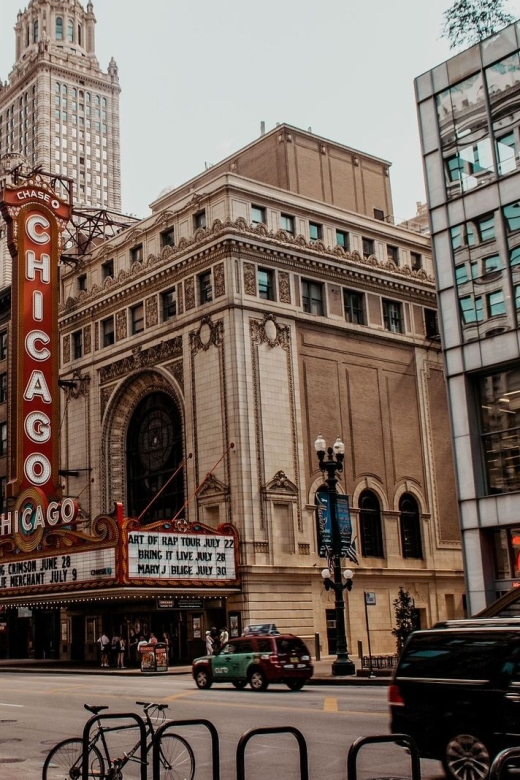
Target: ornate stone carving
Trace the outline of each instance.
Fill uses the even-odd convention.
[[[298,543],[298,554],[303,555],[310,555],[310,544],[306,543]]]
[[[182,360],[178,360],[168,365],[167,368],[168,370],[176,380],[182,389],[184,391],[184,368]]]
[[[108,386],[101,388],[100,397],[101,415],[101,419],[102,418],[107,407],[110,399],[115,389],[116,385]]]
[[[274,476],[263,488],[263,491],[267,493],[286,494],[294,496],[298,494],[297,486],[289,479],[283,470],[279,470]]]
[[[268,554],[269,550],[269,543],[266,541],[255,541],[253,544],[255,552],[263,553]]]
[[[199,351],[206,351],[212,346],[218,347],[222,345],[223,341],[223,321],[219,320],[213,323],[210,316],[208,315],[202,318],[199,330],[190,332],[190,346],[192,355],[196,355]]]
[[[116,313],[116,341],[120,341],[126,338],[128,334],[128,325],[127,314],[126,310],[121,310]]]
[[[89,374],[82,375],[79,371],[74,371],[72,377],[69,381],[74,383],[72,386],[64,388],[67,400],[74,399],[87,396],[89,392],[89,388],[91,379]]]
[[[243,266],[244,282],[244,290],[246,294],[252,295],[256,295],[256,273],[254,264],[245,262]]]
[[[125,376],[129,373],[138,369],[157,365],[173,358],[182,356],[182,337],[179,336],[172,339],[153,346],[148,349],[142,350],[138,348],[134,350],[131,356],[128,356],[107,366],[101,368],[100,375],[100,380],[101,384]]]
[[[63,363],[67,363],[71,361],[70,339],[70,335],[65,335],[63,338]]]
[[[253,344],[260,344],[265,343],[272,348],[277,347],[288,350],[290,342],[290,330],[289,326],[282,326],[277,323],[275,315],[270,313],[264,315],[263,321],[251,320],[250,324],[251,339]]]
[[[158,299],[156,295],[150,297],[145,300],[145,327],[148,328],[152,327],[158,324]]]
[[[177,296],[177,306],[178,314],[181,315],[184,313],[184,302],[183,287],[182,283],[176,286]]]
[[[84,342],[84,354],[86,355],[91,353],[92,349],[92,335],[91,324],[85,326],[83,330]]]
[[[229,494],[229,488],[215,477],[211,473],[205,480],[198,494],[198,498],[211,497],[223,497]]]
[[[193,277],[190,277],[184,281],[184,291],[185,307],[187,311],[195,308],[196,303],[195,300],[195,286]]]
[[[214,294],[215,298],[225,295],[225,286],[224,263],[219,263],[214,266],[213,271],[214,290]]]
[[[94,329],[94,347],[95,351],[99,350],[99,325],[95,322]]]
[[[278,274],[278,281],[279,299],[281,303],[291,304],[290,273],[280,271]]]

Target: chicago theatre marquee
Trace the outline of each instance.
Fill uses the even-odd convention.
[[[85,395],[88,378],[81,375],[63,383],[59,380],[60,342],[58,331],[59,264],[64,232],[71,215],[71,205],[50,186],[48,177],[37,175],[14,185],[6,185],[0,196],[0,208],[7,223],[9,245],[13,260],[12,306],[8,345],[9,365],[7,486],[3,512],[0,517],[0,657],[41,657],[92,661],[97,655],[97,638],[102,632],[125,636],[130,646],[139,633],[167,634],[174,659],[185,660],[202,650],[204,630],[230,621],[238,633],[240,616],[226,613],[226,596],[239,592],[237,557],[238,541],[235,526],[225,522],[214,527],[185,521],[187,502],[184,468],[191,455],[183,460],[183,446],[174,435],[168,410],[156,398],[151,410],[149,394],[143,396],[141,416],[129,434],[128,448],[135,447],[134,458],[127,452],[136,469],[130,493],[134,517],[126,517],[122,501],[114,501],[111,513],[95,512],[89,488],[95,478],[91,476],[88,429],[62,430],[63,406]],[[85,465],[63,464],[63,437],[76,436],[84,448]],[[160,450],[162,470],[152,469],[155,481],[150,485],[151,472],[137,468],[139,458],[157,459]],[[75,489],[73,498],[68,487],[80,473],[85,476],[87,490]],[[208,471],[205,482],[217,481]],[[231,443],[220,460],[229,457]]]

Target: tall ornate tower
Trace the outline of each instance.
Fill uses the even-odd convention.
[[[15,26],[16,44],[16,60],[6,83],[0,82],[0,164],[9,169],[12,159],[23,161],[31,168],[39,166],[44,170],[66,176],[74,181],[74,204],[121,211],[119,115],[119,97],[120,89],[116,62],[112,59],[105,74],[100,67],[95,52],[95,19],[92,2],[88,2],[86,10],[78,0],[30,0],[25,11],[19,12]],[[0,287],[10,282],[0,270]]]

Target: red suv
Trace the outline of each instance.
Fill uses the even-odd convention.
[[[249,683],[253,691],[264,691],[271,682],[285,683],[292,691],[300,690],[313,673],[313,666],[309,651],[304,642],[299,638],[290,634],[266,635],[250,634],[229,640],[215,655],[198,658],[193,661],[192,673],[197,686],[202,689],[209,689],[214,682],[230,682],[238,689],[242,689]]]

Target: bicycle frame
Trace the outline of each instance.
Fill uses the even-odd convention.
[[[139,729],[140,737],[136,744],[129,753],[126,753],[123,759],[117,761],[118,770],[122,768],[127,762],[133,760],[140,764],[140,780],[147,780],[147,766],[146,755],[149,735],[153,741],[154,730],[149,715],[145,712],[147,723],[138,715],[134,713],[111,713],[95,715],[87,721],[83,730],[83,747],[82,780],[88,780],[89,766],[88,761],[91,748],[101,742],[105,760],[111,772],[115,762],[110,759],[108,747],[105,737],[105,733],[135,728],[135,724],[129,724],[116,727],[103,727],[100,722],[105,720],[126,719],[133,720]],[[141,751],[141,759],[132,758],[140,747]],[[91,731],[96,724],[98,729],[91,738]]]

